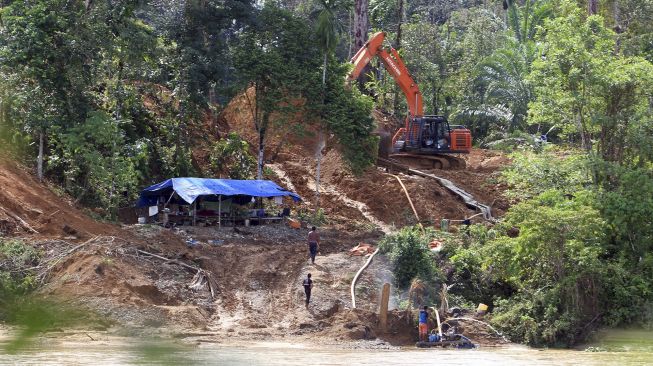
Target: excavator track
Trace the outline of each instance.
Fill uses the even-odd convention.
[[[395,161],[415,169],[444,169],[448,170],[450,169],[457,170],[466,168],[466,162],[463,158],[447,154],[423,155],[419,154],[403,153],[395,153],[389,155],[389,158]]]

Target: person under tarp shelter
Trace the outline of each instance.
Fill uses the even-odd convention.
[[[168,205],[176,205],[180,211],[184,205],[191,205],[188,216],[193,218],[191,223],[195,224],[197,217],[198,204],[199,199],[210,204],[203,206],[205,210],[213,209],[217,202],[218,224],[221,225],[221,218],[224,212],[223,203],[233,212],[232,206],[245,204],[256,198],[268,198],[273,199],[277,202],[284,197],[289,197],[296,202],[301,201],[301,197],[295,193],[287,190],[268,180],[242,180],[199,178],[171,178],[160,183],[148,187],[141,191],[136,207],[150,207],[162,204],[165,212],[169,212]]]

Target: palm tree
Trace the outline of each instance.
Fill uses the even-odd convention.
[[[533,96],[532,90],[526,78],[530,73],[532,63],[536,55],[536,47],[532,42],[520,43],[511,39],[504,48],[498,50],[477,65],[477,75],[475,82],[477,89],[483,91],[484,110],[498,113],[495,119],[501,119],[498,117],[508,117],[510,131],[521,127],[526,118],[529,103]],[[511,111],[506,115],[505,110]],[[491,105],[495,108],[487,108]]]
[[[346,9],[349,5],[347,1],[343,0],[318,0],[319,9],[317,11],[316,33],[321,50],[322,49],[324,58],[323,62],[323,76],[322,81],[324,86],[326,82],[326,72],[328,55],[334,52],[339,41],[343,28],[343,24],[338,17],[338,13],[342,10]]]
[[[346,9],[349,5],[346,0],[318,0],[317,20],[315,29],[320,47],[323,52],[323,65],[322,82],[323,90],[326,90],[326,75],[328,56],[334,53],[344,26],[338,17],[339,11]],[[315,212],[317,213],[319,209],[319,192],[322,151],[326,143],[324,134],[321,127],[318,132],[318,144],[316,148],[316,157],[317,161],[316,174],[316,208]]]
[[[511,3],[508,9],[508,28],[512,31],[514,38],[521,43],[525,43],[534,39],[537,31],[537,27],[543,24],[545,19],[552,15],[552,8],[550,2],[541,0],[527,0],[523,6],[518,6],[514,3]]]
[[[485,59],[476,66],[475,88],[480,95],[480,103],[476,101],[470,105],[459,108],[458,115],[486,122],[498,123],[505,122],[509,131],[524,127],[529,103],[533,97],[533,92],[526,78],[530,73],[532,63],[537,55],[537,49],[534,40],[538,27],[552,14],[552,8],[548,2],[541,0],[526,0],[523,6],[519,6],[514,2],[508,2],[508,11],[507,26],[511,35],[504,46]]]

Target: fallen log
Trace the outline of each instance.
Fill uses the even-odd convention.
[[[25,221],[20,217],[14,213],[2,207],[0,207],[5,213],[19,222],[22,227],[33,233],[38,234],[39,234],[39,232],[33,228]]]
[[[215,289],[217,286],[214,280],[213,280],[208,272],[198,267],[193,266],[168,258],[155,254],[138,249],[136,251],[141,254],[147,255],[170,263],[174,263],[180,265],[180,266],[195,272],[195,274],[188,287],[194,290],[198,290],[202,288],[206,284],[207,284],[212,298],[215,298]]]

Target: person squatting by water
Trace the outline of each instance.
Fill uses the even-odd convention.
[[[422,310],[420,310],[419,317],[419,339],[420,341],[424,341],[428,340],[428,307],[424,306]]]
[[[320,237],[316,230],[317,229],[314,225],[308,235],[308,243],[310,258],[313,265],[315,262],[315,258],[319,250],[320,241]]]
[[[303,280],[303,285],[306,298],[305,304],[307,308],[309,304],[311,295],[311,291],[313,286],[313,282],[311,278],[311,273],[307,273],[307,278]]]

